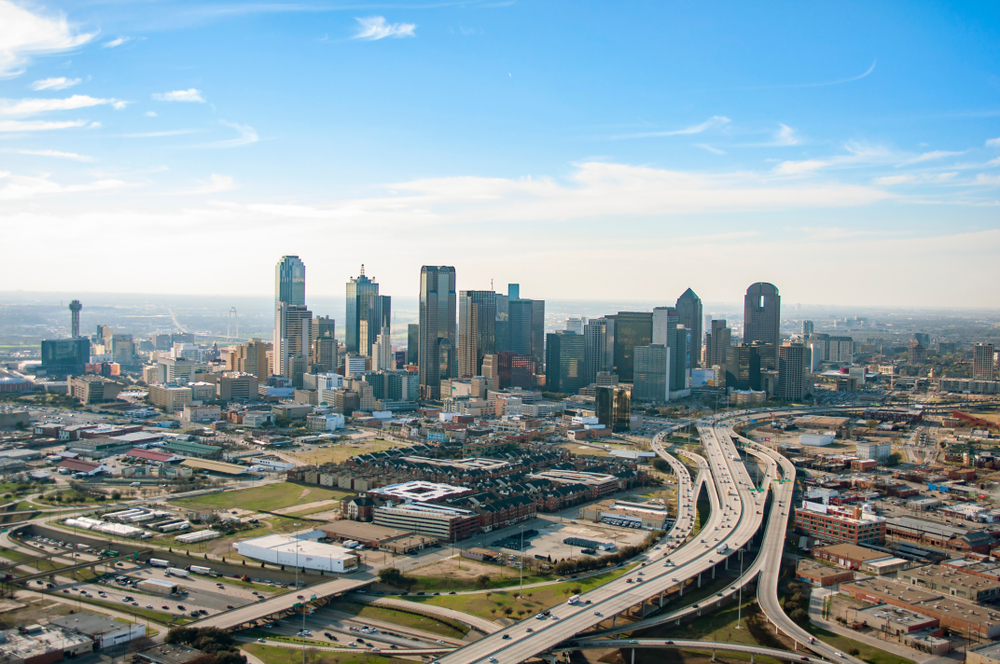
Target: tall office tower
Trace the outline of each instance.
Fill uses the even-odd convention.
[[[454,376],[456,336],[456,268],[449,266],[423,266],[421,270],[419,312],[419,364],[420,396],[424,399],[440,399],[440,381]]]
[[[274,348],[274,373],[291,379],[293,387],[302,388],[302,375],[307,372],[310,352],[312,348],[312,313],[305,305],[291,304],[279,301],[277,313],[278,323],[276,328]]]
[[[678,311],[673,307],[655,307],[652,313],[652,331],[651,344],[669,346],[671,343],[671,337],[679,322],[679,318]]]
[[[807,354],[805,345],[798,343],[788,343],[778,347],[778,378],[776,396],[780,399],[787,401],[794,401],[802,399],[808,391],[808,385],[806,380]]]
[[[335,320],[329,317],[317,317],[312,320],[312,330],[311,334],[312,344],[312,352],[310,357],[311,373],[327,373],[336,371],[338,363],[337,354],[337,343],[335,337]]]
[[[380,335],[378,335],[376,342],[372,348],[373,371],[388,371],[393,370],[393,361],[390,327],[385,327]]]
[[[584,363],[582,379],[585,386],[595,383],[597,372],[611,369],[607,360],[607,320],[603,318],[589,320],[584,327]]]
[[[566,319],[565,330],[582,336],[584,332],[584,326],[586,325],[587,319],[582,317],[570,317]]]
[[[73,299],[69,305],[69,309],[71,313],[71,338],[78,338],[80,329],[80,312],[82,308],[82,304],[79,300]]]
[[[670,352],[666,346],[659,344],[652,344],[647,346],[635,347],[635,353],[632,398],[638,402],[664,403],[669,401],[670,389]]]
[[[520,299],[519,290],[519,284],[513,283],[508,284],[508,298],[511,300]]]
[[[112,344],[113,330],[109,326],[98,324],[96,327],[96,337],[95,341],[103,345],[108,349],[106,352],[110,352],[111,342]]]
[[[517,387],[527,390],[533,389],[536,368],[530,355],[522,355],[509,351],[502,351],[497,354],[497,371],[500,389],[506,389],[510,387]]]
[[[84,337],[79,337],[71,339],[41,340],[41,368],[47,377],[56,377],[81,375],[85,373],[85,365],[90,362],[91,341]]]
[[[574,395],[583,387],[589,384],[585,382],[583,373],[585,362],[585,337],[568,331],[547,334],[545,375],[547,391]]]
[[[266,381],[269,374],[268,369],[267,353],[271,348],[271,344],[263,341],[257,337],[252,339],[236,347],[233,357],[233,364],[231,368],[235,371],[243,373],[251,374],[257,377],[259,383],[262,384]]]
[[[930,334],[926,333],[914,333],[913,338],[917,340],[925,349],[930,348],[931,340]]]
[[[502,350],[510,350],[509,311],[509,306],[510,296],[497,293],[495,297],[496,299],[496,349],[498,352]]]
[[[634,349],[639,346],[647,346],[651,344],[653,325],[653,314],[649,312],[619,312],[615,318],[614,329],[614,371],[622,382],[629,382],[633,380]]]
[[[134,364],[135,359],[135,344],[133,335],[129,334],[112,334],[110,342],[110,352],[112,356],[112,361],[126,366]]]
[[[285,255],[278,263],[275,270],[275,295],[276,303],[283,302],[294,305],[305,305],[305,267],[303,262],[296,256]]]
[[[974,352],[972,378],[976,380],[994,380],[995,358],[994,344],[989,343],[978,343],[974,345]]]
[[[479,376],[484,356],[497,352],[497,294],[492,291],[461,291],[459,298],[459,377]],[[463,365],[463,339],[471,350],[466,360],[467,364]],[[464,322],[464,317],[472,315],[474,309],[475,323],[468,327]],[[472,346],[475,346],[475,354],[471,352]],[[468,374],[462,373],[466,370],[471,370]]]
[[[670,364],[670,390],[676,391],[687,389],[688,370],[690,365],[689,352],[689,332],[684,326],[678,326],[673,332],[673,342],[669,346]]]
[[[367,355],[371,344],[362,349],[360,328],[362,317],[368,318],[369,301],[368,295],[379,296],[379,285],[364,274],[364,265],[361,265],[360,276],[351,278],[346,285],[345,348],[346,352]],[[381,330],[380,321],[376,321],[377,327],[375,331],[376,336]]]
[[[481,375],[487,380],[487,390],[499,390],[499,358],[498,353],[484,356]]]
[[[913,337],[908,344],[908,364],[914,365],[926,363],[926,354],[927,350],[925,346],[920,343],[919,339]]]
[[[780,296],[776,287],[769,283],[758,282],[750,286],[747,290],[744,305],[744,324],[743,343],[750,343],[758,341],[768,344],[774,349],[778,349],[780,338]],[[776,356],[769,358],[762,358],[762,367],[775,368],[778,360]]]
[[[503,349],[522,355],[532,356],[532,299],[508,299],[508,333],[509,337],[508,348]]]
[[[479,374],[477,365],[479,334],[478,336],[479,318],[478,305],[469,294],[469,291],[461,291],[459,298],[458,329],[458,378],[470,378]]]
[[[689,287],[677,300],[676,307],[679,318],[679,323],[690,331],[690,342],[689,347],[690,367],[701,367],[703,331],[703,310],[702,301]]]
[[[407,364],[416,365],[419,363],[419,324],[410,323],[407,329],[407,343],[406,360]]]
[[[712,320],[710,327],[711,332],[706,336],[706,346],[705,361],[707,367],[717,366],[724,367],[729,358],[729,354],[731,345],[731,331],[727,326],[727,320]]]
[[[813,334],[815,329],[814,322],[810,320],[804,320],[802,323],[802,337],[807,338]]]
[[[631,403],[631,390],[626,386],[601,386],[596,388],[595,408],[598,421],[614,432],[621,432],[628,431],[630,427]]]
[[[369,293],[358,298],[358,333],[359,353],[369,357],[372,353],[372,348],[378,337],[384,329],[391,326],[391,297]]]
[[[741,390],[761,390],[761,360],[759,347],[745,343],[729,348],[729,357],[725,365],[726,371],[726,387]]]
[[[532,305],[531,312],[531,353],[535,366],[536,372],[542,372],[545,358],[545,304],[544,300],[535,299],[531,301]]]

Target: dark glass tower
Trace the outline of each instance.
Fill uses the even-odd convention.
[[[773,368],[777,366],[777,358],[776,351],[779,346],[780,336],[780,298],[777,287],[769,283],[759,282],[750,286],[747,290],[744,306],[744,320],[743,343],[750,343],[757,341],[770,345],[772,349],[773,356],[768,358],[762,358],[762,366]]]
[[[459,314],[461,321],[459,328],[459,368],[460,377],[480,375],[484,356],[497,353],[497,300],[496,293],[492,291],[461,291],[459,299]]]
[[[575,394],[583,387],[588,384],[584,382],[583,372],[585,361],[585,336],[565,331],[547,334],[546,357],[546,390],[552,392],[560,392],[569,395]]]
[[[619,312],[615,318],[614,337],[614,371],[622,382],[631,382],[633,378],[634,350],[636,346],[648,346],[652,343],[653,321],[653,314],[649,312]]]
[[[452,378],[455,370],[456,325],[456,307],[455,268],[450,266],[422,266],[420,278],[419,322],[419,371],[420,397],[424,399],[440,399],[440,383],[442,379]]]
[[[368,355],[371,344],[375,342],[377,335],[381,333],[382,321],[370,319],[370,310],[376,308],[375,303],[370,301],[369,296],[379,296],[379,284],[367,277],[364,272],[364,265],[362,265],[360,276],[351,279],[346,285],[345,350],[349,353]],[[361,321],[364,317],[366,321],[366,336],[364,341],[367,345],[362,349]],[[381,313],[381,303],[378,303],[378,313]],[[374,331],[374,336],[368,338]]]
[[[677,299],[676,308],[679,318],[679,323],[690,331],[690,367],[700,367],[702,355],[703,327],[703,309],[701,299],[689,288]]]

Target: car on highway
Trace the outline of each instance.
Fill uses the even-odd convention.
[[[504,634],[502,637],[503,640],[510,640],[511,638],[510,634]]]
[[[533,628],[529,627],[525,629],[526,633],[532,633],[534,632]]]

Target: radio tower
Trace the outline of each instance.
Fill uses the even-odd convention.
[[[82,304],[79,300],[73,299],[69,305],[69,309],[71,313],[71,338],[79,338],[80,322],[80,312],[82,308]]]

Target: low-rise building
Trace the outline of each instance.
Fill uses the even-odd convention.
[[[239,541],[236,545],[237,551],[242,556],[265,562],[327,572],[341,573],[357,571],[359,557],[350,550],[343,547],[316,542],[326,534],[319,530],[293,536],[277,534]]]
[[[636,503],[612,500],[603,501],[582,507],[580,517],[589,521],[607,523],[613,525],[660,530],[665,528],[668,517],[668,512],[664,506],[651,503]]]
[[[804,501],[801,508],[795,511],[795,527],[801,532],[826,542],[835,543],[866,544],[884,544],[886,532],[886,520],[863,510],[859,507],[842,508]]]
[[[1000,597],[1000,581],[968,573],[954,567],[942,565],[926,565],[902,571],[897,574],[897,579],[917,587],[976,602],[990,602]]]
[[[21,630],[13,629],[0,631],[0,660],[7,664],[47,664],[69,658],[90,653],[94,650],[94,642],[87,636],[55,627],[36,624],[27,624]]]
[[[826,561],[850,570],[856,570],[879,575],[893,575],[908,565],[907,561],[884,552],[852,544],[845,543],[812,549],[812,555],[819,560]]]
[[[191,388],[183,386],[156,384],[148,386],[148,401],[154,406],[168,413],[174,413],[182,410],[185,405],[191,405],[193,398]]]
[[[830,566],[807,559],[800,559],[797,564],[796,571],[797,578],[818,587],[835,587],[842,583],[853,581],[855,575],[852,571]]]
[[[49,620],[49,624],[57,626],[73,634],[80,634],[88,637],[101,649],[129,642],[146,634],[146,628],[144,624],[128,622],[100,614],[80,611],[74,614]]]
[[[424,503],[408,503],[397,505],[390,503],[373,509],[373,521],[376,525],[410,531],[424,535],[428,535],[444,542],[451,542],[463,540],[480,531],[482,519],[475,511],[447,506]]]

